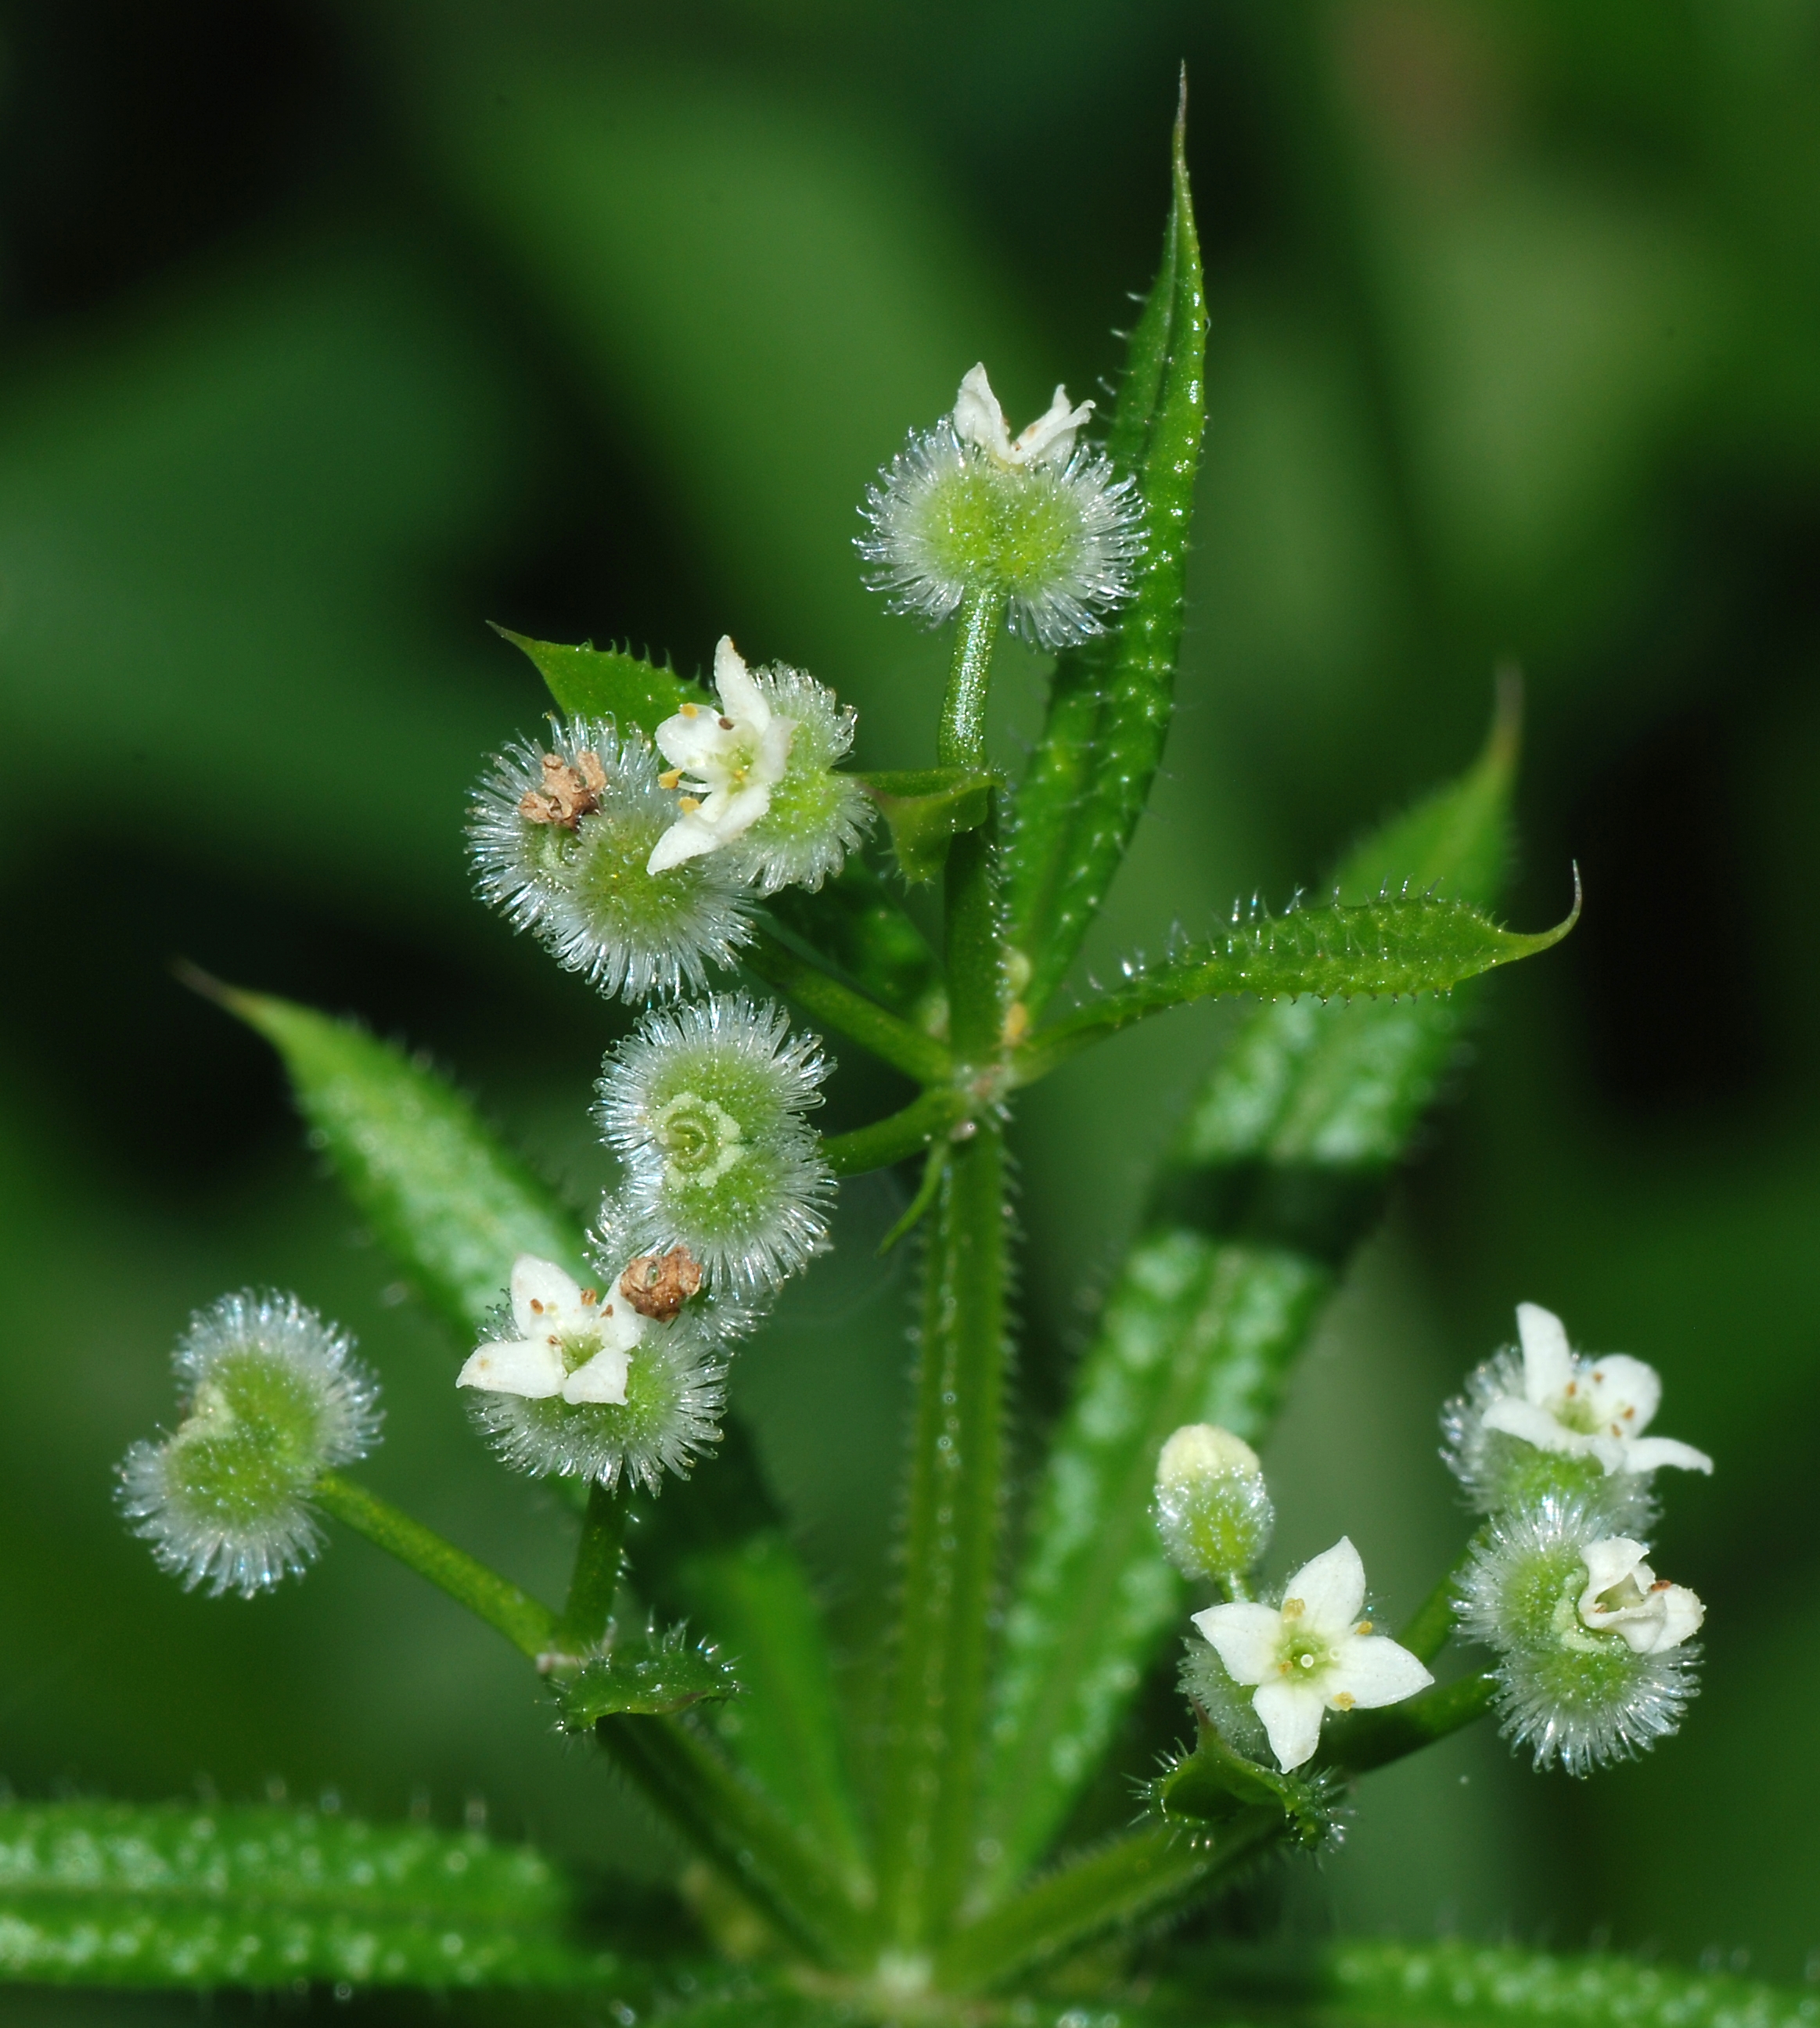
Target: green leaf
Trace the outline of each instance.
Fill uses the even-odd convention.
[[[557,705],[568,716],[611,717],[622,724],[634,724],[649,735],[687,703],[701,704],[705,694],[700,686],[623,650],[594,649],[590,642],[573,646],[537,642],[494,624],[494,631],[521,649],[538,668]]]
[[[842,1754],[842,1727],[823,1615],[802,1560],[782,1533],[768,1530],[733,1549],[697,1555],[682,1563],[675,1581],[725,1648],[745,1694],[720,1708],[712,1720],[723,1745],[776,1797],[788,1799],[793,1812],[848,1880],[856,1897],[864,1893],[869,1874],[856,1798]]]
[[[1734,1978],[1601,1954],[1564,1957],[1507,1946],[1482,1946],[1460,1941],[1419,1945],[1374,1940],[1342,1941],[1324,1954],[1319,1996],[1322,2019],[1330,2023],[1375,2021],[1493,2024],[1547,2022],[1578,2028],[1811,2028],[1820,2018],[1820,1997]]]
[[[1317,1849],[1329,1841],[1334,1831],[1333,1783],[1304,1780],[1251,1761],[1231,1749],[1213,1729],[1203,1724],[1195,1751],[1177,1757],[1149,1789],[1152,1805],[1165,1819],[1191,1823],[1224,1823],[1243,1812],[1260,1808],[1277,1810],[1296,1843]]]
[[[905,879],[914,883],[934,881],[946,867],[949,844],[957,834],[978,828],[989,820],[996,779],[993,775],[959,768],[938,768],[925,770],[879,772],[858,776],[878,804],[889,827],[899,867]]]
[[[602,1718],[622,1714],[668,1715],[702,1702],[736,1697],[742,1687],[731,1666],[710,1642],[690,1642],[686,1629],[679,1626],[665,1630],[613,1631],[605,1654],[591,1658],[577,1670],[553,1674],[550,1680],[565,1730],[585,1733]]]
[[[1182,620],[1186,559],[1204,423],[1207,316],[1200,257],[1185,155],[1186,87],[1173,137],[1171,204],[1160,270],[1134,331],[1108,448],[1117,465],[1136,474],[1146,504],[1146,548],[1133,599],[1110,634],[1060,660],[1054,677],[1045,729],[1018,794],[1008,856],[1008,903],[1012,942],[1031,964],[1024,1004],[1039,1012],[1066,973],[1101,904],[1147,801],[1167,731]]]
[[[267,1808],[145,1808],[85,1802],[0,1808],[0,1978],[45,1983],[146,1987],[288,1987],[298,1980],[435,1987],[626,1984],[634,1993],[649,1982],[626,1961],[586,1949],[571,1937],[571,1893],[548,1863],[529,1848],[497,1846],[477,1833],[448,1834],[425,1826],[383,1826],[309,1811]]]
[[[1560,942],[1578,923],[1581,906],[1577,874],[1574,900],[1569,916],[1548,930],[1526,934],[1504,929],[1466,901],[1415,894],[1355,905],[1292,908],[1281,916],[1255,909],[1237,927],[1203,946],[1186,948],[1153,969],[1127,964],[1128,987],[1102,997],[1041,1031],[1019,1049],[1013,1062],[1019,1083],[1033,1082],[1074,1055],[1134,1023],[1178,1005],[1211,997],[1249,994],[1267,998],[1378,997],[1445,992],[1491,969],[1539,953]]]
[[[220,987],[207,981],[207,990],[275,1045],[286,1064],[300,1111],[362,1215],[429,1300],[461,1334],[472,1333],[503,1297],[515,1256],[527,1251],[579,1273],[585,1266],[582,1228],[550,1191],[484,1124],[471,1104],[423,1062],[350,1023],[278,998]]]
[[[1197,1101],[1111,1293],[1034,1501],[1029,1536],[1010,1601],[991,1721],[990,1781],[983,1830],[1001,1852],[977,1891],[1002,1895],[1041,1857],[1081,1796],[1157,1652],[1186,1610],[1183,1585],[1162,1555],[1149,1513],[1156,1458],[1167,1435],[1184,1423],[1213,1420],[1256,1442],[1278,1408],[1289,1369],[1351,1249],[1373,1221],[1389,1178],[1439,1085],[1459,1042],[1461,997],[1265,1005],[1252,1014]],[[1463,778],[1376,833],[1348,856],[1337,879],[1342,896],[1374,893],[1386,883],[1441,888],[1482,905],[1493,898],[1507,853],[1507,805],[1516,754],[1515,697],[1506,693],[1482,757]]]

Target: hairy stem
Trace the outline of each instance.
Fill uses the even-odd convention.
[[[810,961],[775,935],[764,930],[742,955],[745,964],[771,986],[790,996],[818,1021],[839,1031],[920,1084],[945,1082],[951,1070],[949,1051],[938,1039],[916,1027]]]
[[[591,1486],[564,1608],[553,1638],[555,1648],[564,1655],[581,1656],[597,1647],[605,1637],[620,1576],[623,1548],[631,1497],[627,1478],[623,1475],[612,1490],[596,1480]]]
[[[852,1176],[888,1166],[921,1151],[950,1130],[962,1116],[964,1103],[958,1094],[939,1087],[927,1092],[902,1110],[869,1126],[823,1138],[821,1151],[838,1176]]]
[[[1482,1671],[1445,1685],[1434,1686],[1399,1704],[1351,1715],[1333,1726],[1322,1757],[1348,1774],[1363,1774],[1419,1751],[1482,1717],[1491,1709],[1500,1681],[1493,1672]]]
[[[1274,1809],[1246,1810],[1213,1833],[1190,1836],[1175,1826],[1152,1824],[1084,1855],[1038,1880],[1022,1893],[953,1936],[938,1961],[938,1981],[947,1989],[966,1990],[991,1985],[1107,1930],[1152,1915],[1191,1893],[1201,1892],[1220,1873],[1229,1871],[1281,1831],[1283,1820]]]
[[[944,703],[938,738],[938,757],[941,766],[982,771],[986,766],[986,718],[992,655],[1004,610],[1003,594],[982,589],[968,593],[959,609],[956,644]]]
[[[320,1507],[441,1589],[501,1634],[523,1653],[535,1660],[551,1651],[557,1626],[557,1615],[509,1580],[370,1491],[334,1472],[325,1472],[316,1482],[313,1497]]]
[[[1398,1642],[1425,1663],[1431,1661],[1444,1649],[1458,1625],[1456,1608],[1459,1579],[1471,1563],[1470,1544],[1408,1621],[1396,1634]]]
[[[986,1123],[955,1149],[941,1188],[928,1245],[916,1421],[912,1451],[899,1649],[892,1704],[881,1830],[882,1908],[891,1942],[915,1949],[938,1933],[959,1900],[972,1863],[990,1607],[999,1539],[1006,1330],[1004,1293],[1007,1249],[1002,1134],[997,1123]]]
[[[731,1765],[699,1723],[690,1719],[620,1715],[601,1719],[595,1728],[600,1742],[671,1823],[775,1927],[815,1962],[827,1967],[853,1960],[857,1937],[854,1907],[834,1875],[761,1791]]]

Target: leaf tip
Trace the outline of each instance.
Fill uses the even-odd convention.
[[[1493,709],[1482,760],[1486,769],[1507,778],[1514,772],[1521,749],[1525,708],[1525,686],[1522,667],[1515,657],[1506,657],[1497,664],[1493,674]]]

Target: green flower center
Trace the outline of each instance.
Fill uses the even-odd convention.
[[[741,1161],[748,1153],[740,1123],[719,1104],[692,1092],[682,1092],[666,1103],[653,1119],[653,1137],[665,1152],[671,1179],[698,1186],[712,1186]]]

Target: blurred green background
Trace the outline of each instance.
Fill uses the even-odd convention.
[[[631,641],[690,668],[730,630],[752,657],[812,668],[862,709],[862,760],[930,759],[940,648],[863,593],[849,542],[867,475],[983,357],[1015,419],[1064,378],[1078,397],[1117,369],[1114,331],[1149,282],[1183,57],[1213,310],[1208,446],[1187,648],[1166,778],[1093,952],[1152,940],[1241,892],[1282,899],[1363,827],[1472,751],[1513,653],[1529,679],[1530,733],[1514,920],[1562,913],[1577,857],[1586,919],[1559,951],[1482,995],[1470,1075],[1439,1121],[1299,1379],[1270,1461],[1285,1560],[1345,1530],[1405,1610],[1463,1527],[1435,1455],[1434,1411],[1533,1298],[1596,1346],[1653,1361],[1666,1382],[1666,1430],[1717,1455],[1711,1484],[1676,1485],[1658,1564],[1711,1601],[1706,1692],[1685,1733],[1646,1763],[1583,1786],[1518,1770],[1489,1737],[1456,1742],[1365,1789],[1348,1849],[1295,1890],[1309,1922],[1707,1952],[1784,1978],[1820,1971],[1819,1545],[1807,1540],[1820,1404],[1820,6],[1814,0],[683,0],[665,9],[397,0],[42,0],[0,12],[0,1766],[22,1793],[335,1789],[351,1808],[490,1810],[555,1851],[657,1868],[659,1836],[595,1760],[550,1737],[515,1658],[362,1544],[340,1542],[308,1583],[251,1606],[183,1597],[114,1521],[112,1463],[170,1407],[168,1351],[188,1312],[225,1287],[271,1282],[357,1329],[383,1371],[390,1433],[372,1476],[527,1582],[558,1583],[571,1523],[488,1461],[449,1385],[457,1350],[416,1309],[323,1182],[261,1048],[171,980],[181,953],[224,976],[357,1011],[449,1065],[583,1201],[598,1186],[586,1080],[622,1020],[468,899],[459,833],[464,790],[490,747],[535,725],[529,666],[485,630]],[[883,1597],[907,1322],[904,1266],[870,1257],[902,1197],[895,1180],[845,1193],[841,1256],[817,1268],[737,1369],[736,1393],[845,1638],[875,1624]],[[1212,1060],[1225,1017],[1174,1017],[1071,1069],[1030,1104],[1019,1130],[1029,1264],[1023,1383],[1050,1407],[1183,1094]],[[1004,686],[1008,754],[1035,723],[1042,665],[1014,662]],[[856,1065],[834,1096],[833,1124],[882,1101]]]

